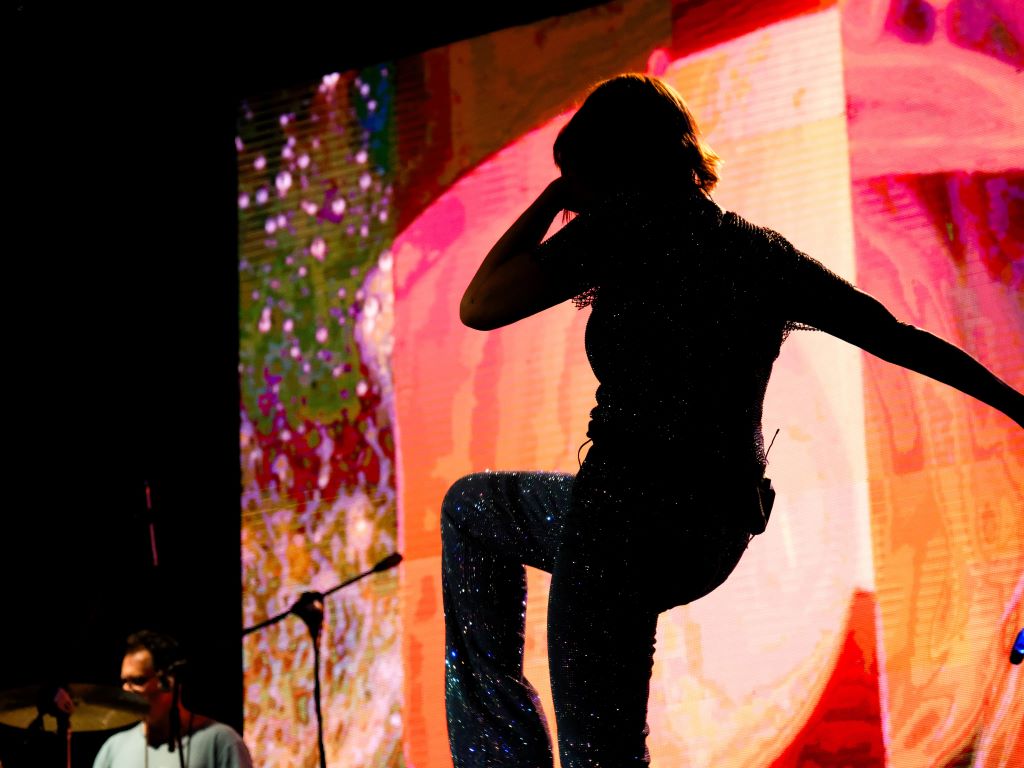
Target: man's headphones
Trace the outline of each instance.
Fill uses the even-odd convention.
[[[158,683],[161,690],[166,692],[172,690],[173,684],[170,678],[174,676],[175,680],[180,684],[183,676],[186,672],[187,668],[187,660],[180,659],[171,663],[168,668],[157,672]]]

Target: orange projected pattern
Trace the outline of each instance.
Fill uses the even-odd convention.
[[[443,667],[432,662],[443,659],[443,628],[440,588],[439,503],[452,480],[474,468],[525,467],[572,470],[595,386],[583,353],[582,336],[585,316],[567,305],[492,335],[469,332],[457,317],[458,300],[480,257],[503,231],[507,219],[552,177],[552,164],[548,156],[556,126],[551,125],[483,164],[443,196],[395,241],[396,343],[394,365],[403,472],[400,479],[403,549],[407,559],[403,576],[403,619],[407,655],[406,701],[424,702],[421,709],[406,708],[407,754],[412,764],[445,764],[448,746],[443,709]],[[534,675],[539,690],[546,694],[546,674]],[[527,641],[532,646],[544,644],[534,634]]]
[[[1007,725],[1019,721],[1012,672],[989,662],[985,670],[917,654],[915,660],[952,679],[967,674],[974,683],[950,698],[928,682],[917,685],[949,705],[941,720],[900,709],[887,640],[896,630],[887,617],[889,590],[902,588],[923,614],[936,610],[929,592],[959,566],[911,554],[916,547],[930,548],[927,534],[894,543],[912,565],[896,577],[878,540],[894,531],[878,498],[886,477],[872,464],[880,447],[871,404],[901,402],[905,389],[878,385],[875,360],[862,375],[860,353],[820,334],[797,334],[785,345],[766,402],[766,429],[783,428],[770,467],[780,491],[779,514],[724,588],[696,604],[661,618],[650,718],[653,763],[688,765],[944,765],[967,748],[993,765],[1006,765],[1019,751]],[[442,643],[438,567],[437,510],[445,488],[459,473],[486,468],[572,469],[593,394],[581,346],[583,318],[567,306],[487,336],[460,328],[455,311],[462,290],[483,252],[555,172],[548,157],[557,121],[524,136],[456,183],[399,236],[396,246],[397,354],[398,406],[406,467],[402,489],[404,547],[416,556],[405,572],[403,621],[413,638],[407,641],[407,701],[433,701],[433,708],[407,709],[406,754],[418,764],[446,764],[441,668],[422,661],[440,657]],[[868,225],[859,184],[849,173],[878,158],[857,159],[863,137],[848,123],[847,90],[857,70],[842,63],[850,45],[847,18],[864,10],[854,5],[795,18],[674,62],[659,52],[651,66],[686,95],[727,167],[717,198],[724,206],[785,232],[798,246],[883,298],[902,268],[873,262],[862,241]],[[1009,643],[1008,629],[1021,619],[1010,595],[1021,569],[1019,536],[1003,540],[994,531],[1014,531],[1020,514],[1018,438],[1005,418],[950,390],[943,396],[979,413],[994,432],[988,462],[1005,468],[1002,478],[977,473],[939,515],[965,516],[980,523],[994,542],[972,566],[980,577],[959,595],[991,651]],[[1003,228],[980,237],[957,224],[952,249],[987,242],[985,286],[1004,297],[978,310],[1007,352],[987,356],[936,319],[920,316],[894,300],[897,313],[960,342],[1020,387],[1007,361],[1020,360],[1019,303],[1012,307],[999,266],[1019,251],[1019,233]],[[548,700],[543,631],[546,576],[532,572],[527,634],[527,674]],[[437,355],[449,361],[450,378],[424,375]],[[910,729],[919,751],[908,755],[896,739]],[[431,338],[429,353],[400,339]],[[973,505],[962,491],[975,487],[981,505]],[[957,720],[972,724],[958,733],[947,726]],[[862,119],[870,119],[870,106],[858,105]],[[887,585],[876,602],[876,580]],[[431,435],[430,447],[411,435]],[[680,24],[686,3],[673,12]],[[941,388],[917,377],[919,387]],[[415,392],[415,409],[403,398]]]
[[[1024,389],[1024,106],[1020,93],[1020,69],[1024,64],[1024,8],[1012,2],[954,2],[942,3],[848,4],[844,14],[844,59],[849,105],[854,214],[860,282],[904,319],[930,329],[966,349],[1018,389]],[[873,359],[866,360],[865,396],[872,499],[872,527],[890,763],[901,766],[969,764],[983,766],[1024,766],[1024,689],[1018,669],[1005,660],[1014,635],[1024,624],[1024,434],[996,412],[952,390]]]
[[[487,335],[461,327],[456,313],[461,292],[491,244],[555,174],[550,147],[573,102],[588,84],[616,72],[647,67],[683,92],[725,165],[716,198],[722,206],[784,233],[798,246],[881,299],[899,316],[963,346],[1018,389],[1024,388],[1024,113],[1017,70],[1024,66],[1024,11],[1009,0],[788,1],[775,3],[644,0],[592,9],[429,52],[396,65],[394,226],[364,259],[358,285],[377,298],[374,335],[358,341],[356,371],[381,397],[360,406],[376,429],[394,428],[394,451],[375,439],[364,447],[386,470],[367,487],[345,487],[345,504],[315,504],[300,514],[270,510],[251,462],[245,480],[254,504],[246,526],[247,622],[288,606],[285,585],[299,586],[325,562],[357,564],[395,539],[404,556],[400,593],[364,591],[335,607],[357,631],[334,631],[325,653],[358,660],[350,670],[335,666],[325,705],[336,717],[328,738],[346,744],[345,765],[450,766],[444,712],[439,510],[446,488],[461,474],[488,468],[574,471],[596,385],[582,350],[587,312],[565,305]],[[768,470],[780,493],[772,522],[725,585],[705,599],[662,615],[651,700],[651,750],[654,766],[1015,767],[1024,765],[1024,684],[1006,654],[1024,616],[1024,434],[1002,415],[947,387],[879,361],[821,333],[794,333],[784,346],[765,401],[765,436],[780,428]],[[312,765],[311,732],[305,629],[291,628],[247,648],[248,724],[272,765]],[[525,669],[551,715],[544,627],[548,576],[530,571]],[[248,462],[257,451],[251,418],[242,437]],[[401,670],[394,662],[401,627]]]
[[[714,764],[731,756],[742,764],[784,749],[813,707],[844,639],[843,624],[867,554],[865,476],[861,412],[848,404],[859,402],[859,358],[852,352],[810,337],[791,342],[773,383],[767,418],[784,427],[784,436],[772,457],[774,478],[784,499],[771,536],[758,541],[728,584],[712,597],[664,616],[659,632],[651,720],[654,761],[687,759],[693,765]],[[549,153],[560,120],[529,134],[460,180],[396,240],[396,400],[402,435],[403,472],[402,509],[405,552],[416,561],[407,566],[405,623],[415,657],[440,658],[443,641],[438,590],[438,503],[451,480],[462,473],[485,468],[574,469],[595,385],[583,352],[582,334],[586,316],[567,305],[489,335],[461,327],[454,308],[480,257],[555,172]],[[837,13],[831,12],[796,21],[664,68],[662,75],[688,95],[707,125],[710,142],[739,165],[718,194],[723,203],[790,234],[805,249],[822,254],[835,270],[851,274],[853,262]],[[529,610],[527,675],[548,699],[544,646],[544,577],[534,573]],[[426,739],[407,742],[410,754],[442,760],[446,749],[443,712],[439,708],[406,714],[423,720]],[[407,692],[441,703],[441,667],[408,670]],[[780,615],[801,626],[799,635],[780,642]],[[765,88],[727,89],[725,84],[752,81],[759,72]],[[433,613],[419,609],[428,590]],[[814,192],[814,205],[802,204],[808,188]],[[438,357],[451,362],[444,372],[435,368]],[[744,717],[728,716],[737,705],[746,709]],[[818,144],[812,154],[805,149],[808,136]],[[430,338],[429,348],[410,340]]]

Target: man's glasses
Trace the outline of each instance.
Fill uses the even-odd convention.
[[[127,686],[133,688],[144,688],[156,675],[156,673],[148,675],[124,677],[121,678],[121,682],[122,686]]]

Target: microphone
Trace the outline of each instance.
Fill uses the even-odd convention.
[[[404,560],[400,553],[395,552],[384,558],[373,567],[371,572],[380,572],[388,570],[396,566]]]
[[[243,637],[255,631],[279,622],[293,613],[304,619],[311,618],[316,620],[316,613],[320,613],[320,618],[322,622],[323,604],[323,599],[337,591],[372,574],[388,570],[402,562],[403,556],[396,552],[385,557],[370,569],[348,579],[323,592],[304,592],[290,609],[255,625],[243,629],[242,633]]]
[[[324,618],[324,594],[314,591],[306,591],[301,594],[299,598],[289,610],[305,622],[315,642],[318,641]]]
[[[1022,628],[1018,634],[1011,650],[1010,655],[1010,661],[1012,664],[1019,665],[1024,659],[1024,628]]]

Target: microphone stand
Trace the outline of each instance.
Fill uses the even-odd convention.
[[[318,749],[320,760],[320,768],[326,768],[326,761],[323,734],[323,721],[321,707],[320,658],[320,637],[324,614],[324,594],[313,591],[308,591],[303,593],[290,610],[303,620],[310,632],[313,650],[314,703],[317,726]]]
[[[374,573],[385,571],[398,565],[402,560],[402,555],[396,552],[386,557],[370,569],[342,582],[323,593],[314,591],[304,591],[288,610],[255,625],[243,629],[242,637],[279,622],[293,614],[303,620],[309,630],[313,648],[314,705],[317,724],[319,759],[320,768],[326,768],[326,760],[323,736],[323,723],[321,707],[320,660],[320,638],[324,615],[324,598],[333,593]]]
[[[398,565],[403,560],[402,555],[396,552],[389,555],[368,570],[346,580],[327,591],[321,594],[321,599],[374,573],[385,571]],[[303,598],[301,597],[288,610],[281,613],[264,621],[246,628],[242,632],[242,637],[279,622],[296,612]]]

